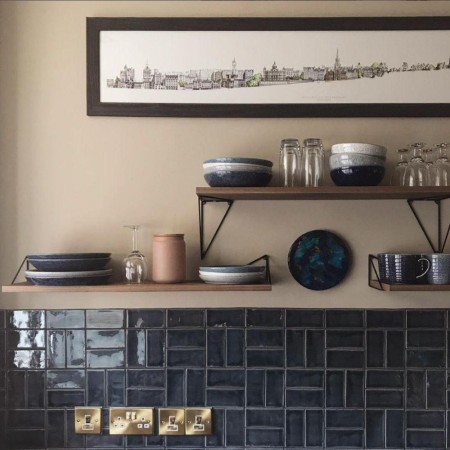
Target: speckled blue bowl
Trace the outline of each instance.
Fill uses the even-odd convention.
[[[329,171],[333,182],[338,186],[376,186],[383,180],[385,173],[385,168],[382,166],[356,166],[352,167],[343,167]]]
[[[263,187],[268,185],[272,178],[272,173],[251,172],[243,171],[236,171],[220,170],[213,173],[204,174],[204,177],[209,186],[214,187]]]

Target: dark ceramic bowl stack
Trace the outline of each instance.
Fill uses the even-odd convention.
[[[25,271],[25,276],[27,280],[36,285],[57,286],[80,285],[94,285],[109,284],[112,273],[112,269],[104,269],[110,260],[111,253],[56,253],[51,254],[32,254],[27,256],[27,262],[37,269]]]

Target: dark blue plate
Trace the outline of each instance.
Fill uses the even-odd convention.
[[[325,290],[333,287],[340,283],[345,277],[348,271],[350,263],[350,256],[348,248],[345,242],[335,234],[324,230],[313,230],[302,235],[293,242],[288,255],[288,264],[290,272],[297,282],[306,288],[313,290]]]

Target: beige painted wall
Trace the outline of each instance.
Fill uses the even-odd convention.
[[[148,224],[148,229],[143,233],[141,250],[151,258],[151,233],[164,231],[185,233],[188,244],[189,275],[194,278],[199,264],[197,208],[195,187],[204,185],[201,163],[207,158],[219,156],[258,156],[276,161],[279,142],[284,137],[321,136],[327,147],[336,142],[356,141],[380,143],[389,147],[391,162],[396,148],[418,139],[433,143],[450,139],[450,119],[419,118],[415,119],[221,119],[86,117],[85,17],[92,16],[319,16],[450,15],[450,2],[358,1],[232,1],[228,2],[182,1],[121,2],[117,1],[61,2],[0,2],[0,55],[2,74],[0,85],[1,239],[0,272],[2,284],[9,283],[25,254],[35,252],[112,251],[116,266],[130,248],[130,233],[121,226],[128,223]],[[270,253],[274,280],[273,291],[268,293],[88,294],[2,294],[0,308],[25,308],[250,306],[271,307],[449,307],[449,293],[383,293],[367,288],[367,253],[387,251],[428,251],[425,240],[404,201],[300,202],[237,202],[205,262],[209,264],[245,263],[265,253]],[[350,274],[340,286],[325,292],[308,291],[293,281],[287,267],[287,253],[292,242],[302,233],[317,228],[334,230],[348,241],[353,253],[353,266]],[[433,211],[425,206],[425,214]]]

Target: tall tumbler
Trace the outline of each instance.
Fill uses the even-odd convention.
[[[303,141],[303,163],[304,183],[306,187],[316,187],[322,184],[323,180],[324,164],[324,152],[321,139],[315,138],[308,138]]]
[[[301,150],[298,139],[283,139],[281,143],[279,158],[279,171],[280,185],[286,187],[291,187],[300,185],[301,179]]]

